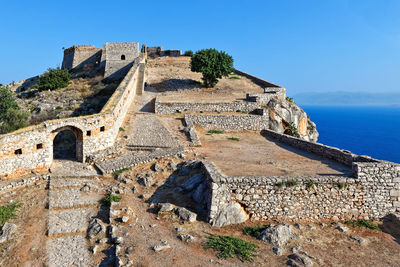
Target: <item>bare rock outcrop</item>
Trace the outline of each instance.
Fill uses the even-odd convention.
[[[276,98],[272,98],[268,103],[269,127],[272,130],[280,133],[293,134],[293,130],[299,135],[298,137],[305,140],[310,141],[316,142],[318,139],[319,133],[317,132],[315,123],[311,121],[305,112],[293,102],[289,100],[282,101]]]
[[[241,223],[247,220],[248,216],[244,210],[240,205],[239,203],[235,202],[230,202],[230,203],[223,207],[218,215],[214,221],[213,221],[212,225],[215,226],[219,227],[228,225],[233,224]]]

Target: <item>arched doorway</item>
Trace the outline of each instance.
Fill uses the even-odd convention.
[[[63,159],[72,160],[83,161],[83,142],[82,131],[76,127],[70,126],[66,126],[53,131],[53,159]]]

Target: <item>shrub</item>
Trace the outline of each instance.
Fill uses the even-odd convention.
[[[210,130],[209,129],[208,134],[222,134],[225,132],[222,130]]]
[[[193,51],[192,50],[188,50],[184,52],[184,56],[188,56],[192,57],[193,55]]]
[[[218,258],[224,258],[222,259],[230,258],[236,255],[239,260],[244,261],[248,261],[252,262],[255,255],[254,252],[258,246],[252,243],[235,237],[229,236],[210,235],[208,241],[204,247],[206,249],[212,248],[217,251],[220,251],[217,255]]]
[[[0,134],[3,134],[11,132],[28,125],[29,113],[25,111],[21,110],[21,109],[16,102],[10,90],[4,87],[0,87]]]
[[[270,226],[268,225],[256,225],[258,226],[248,227],[244,227],[243,232],[246,236],[247,235],[254,237],[258,239],[260,236],[262,231],[263,231]]]
[[[286,96],[286,101],[290,103],[294,104],[294,99],[290,97]]]
[[[380,230],[379,226],[373,223],[373,221],[369,220],[359,219],[357,220],[350,220],[345,222],[345,224],[346,224],[353,227],[363,227],[375,230]]]
[[[122,200],[122,196],[114,194],[108,193],[110,194],[108,194],[100,200],[100,204],[103,206],[107,206],[107,207],[111,206],[111,203],[114,202],[120,202]]]
[[[46,90],[57,90],[55,89],[66,87],[71,78],[71,76],[68,70],[63,70],[58,67],[54,69],[50,68],[49,67],[48,71],[41,75],[35,87],[36,88],[41,91]]]
[[[7,221],[11,219],[16,218],[16,212],[15,214],[16,209],[20,207],[23,204],[19,203],[14,203],[4,206],[0,206],[0,226],[4,225]]]
[[[286,130],[285,129],[285,134],[295,137],[300,138],[300,136],[297,129],[296,125],[292,122],[288,125],[288,126]]]
[[[198,51],[192,56],[191,61],[191,71],[198,72],[202,73],[203,77],[202,78],[206,87],[214,87],[217,83],[219,78],[226,77],[233,71],[233,58],[225,52],[214,49],[205,49]]]

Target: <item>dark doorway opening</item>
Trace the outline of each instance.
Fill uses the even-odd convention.
[[[56,159],[68,159],[77,160],[77,138],[75,134],[70,130],[65,130],[58,132],[53,141],[53,158]]]

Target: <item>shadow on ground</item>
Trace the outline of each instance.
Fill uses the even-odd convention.
[[[291,146],[280,142],[268,136],[267,136],[265,132],[261,131],[260,133],[264,138],[282,148],[286,150],[306,158],[313,160],[319,161],[330,168],[339,172],[341,172],[339,174],[335,173],[317,173],[318,175],[323,176],[346,176],[350,177],[354,174],[353,173],[351,168],[343,164],[333,160],[321,156],[310,152],[307,152],[297,148]]]

